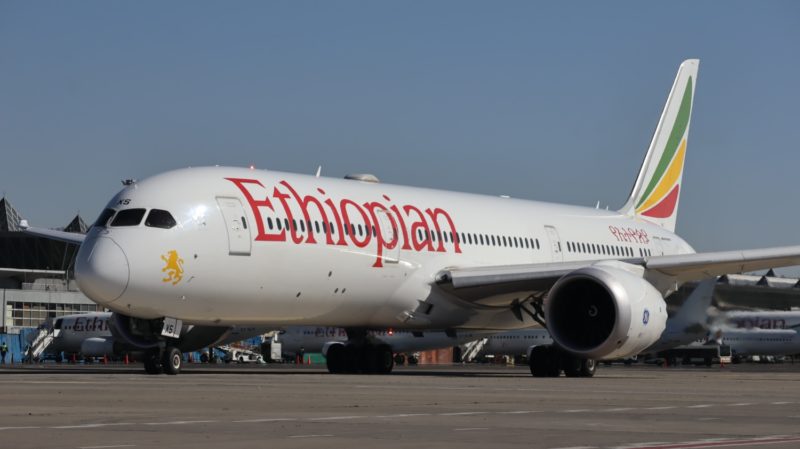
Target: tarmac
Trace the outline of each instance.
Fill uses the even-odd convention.
[[[595,378],[532,378],[525,367],[465,365],[396,368],[392,375],[328,375],[322,367],[270,366],[190,365],[179,376],[145,375],[139,366],[61,366],[51,365],[0,368],[0,448],[188,448],[435,448],[483,449],[492,448],[647,448],[654,449],[749,447],[784,449],[800,447],[800,364],[660,368],[653,366],[600,366]]]

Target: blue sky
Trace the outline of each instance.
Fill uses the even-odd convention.
[[[800,165],[800,2],[365,2],[34,2],[0,1],[0,188],[33,224],[63,226],[78,211],[91,221],[127,177],[140,178],[177,167],[222,164],[311,173],[321,164],[325,175],[338,177],[350,172],[371,172],[388,182],[578,204],[620,207],[628,195],[680,61],[701,58],[677,230],[700,251],[799,244],[798,172]]]

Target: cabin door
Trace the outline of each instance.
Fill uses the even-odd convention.
[[[217,202],[224,218],[229,245],[229,254],[234,255],[251,255],[251,242],[250,227],[247,221],[243,207],[239,199],[230,197],[217,197]]]
[[[383,251],[383,261],[386,263],[398,263],[401,244],[399,237],[399,231],[397,228],[398,224],[392,225],[392,219],[390,218],[385,210],[377,209],[376,214],[379,220],[380,232],[385,245],[382,249]],[[392,244],[394,241],[394,246],[390,249],[385,247]]]
[[[551,250],[552,262],[559,262],[563,261],[563,257],[562,246],[558,232],[555,227],[547,225],[545,228],[550,245]]]

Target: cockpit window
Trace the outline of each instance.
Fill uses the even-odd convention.
[[[108,223],[109,219],[115,214],[115,210],[109,208],[103,210],[100,215],[97,219],[93,226],[100,227],[105,227]]]
[[[118,212],[116,216],[111,223],[111,226],[115,227],[128,226],[138,226],[141,222],[143,218],[145,213],[145,209],[138,209],[129,209],[123,210]]]
[[[146,226],[167,229],[169,229],[173,227],[177,224],[175,220],[172,216],[168,211],[156,209],[152,209],[149,213],[145,223]]]

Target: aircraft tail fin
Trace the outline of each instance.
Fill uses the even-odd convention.
[[[711,319],[709,312],[713,298],[714,291],[716,284],[716,278],[712,278],[699,283],[686,299],[683,304],[671,319],[675,324],[687,329],[700,327],[707,328],[708,324]]]
[[[639,217],[657,224],[674,233],[675,228],[691,114],[699,64],[699,59],[688,59],[681,64],[639,173],[627,202],[620,212],[626,215]]]

